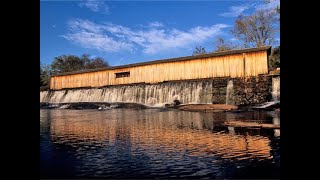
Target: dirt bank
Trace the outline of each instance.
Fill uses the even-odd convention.
[[[220,104],[190,104],[186,105],[181,105],[177,107],[177,109],[187,111],[193,111],[210,112],[217,112],[226,111],[237,110],[238,108],[239,107],[234,105]]]

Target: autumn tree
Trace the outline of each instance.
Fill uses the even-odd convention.
[[[207,53],[204,47],[200,46],[196,46],[194,50],[192,55],[194,56],[195,55],[207,54]]]
[[[247,47],[258,47],[268,45],[272,45],[274,41],[276,33],[280,30],[276,27],[278,22],[279,22],[277,17],[278,15],[279,14],[275,11],[265,10],[259,10],[250,16],[240,15],[235,22],[234,28],[230,31],[235,37],[244,42],[244,46]]]

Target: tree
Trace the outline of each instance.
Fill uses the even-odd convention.
[[[86,69],[92,69],[106,67],[110,66],[108,64],[108,63],[103,60],[103,58],[99,57],[97,57],[88,62],[85,66]]]
[[[204,47],[200,46],[196,46],[196,48],[194,50],[192,55],[194,56],[195,55],[207,54],[207,53]]]
[[[274,69],[280,67],[280,46],[277,47],[272,49],[271,53],[269,57],[269,67],[270,69]]]
[[[81,70],[98,68],[103,67],[108,67],[108,63],[103,60],[102,58],[98,57],[94,59],[90,59],[90,55],[86,54],[84,54],[80,57],[72,55],[64,55],[56,57],[54,61],[52,62],[51,67],[53,74],[57,74],[67,72],[79,71]]]
[[[89,54],[84,54],[80,57],[73,55],[63,55],[56,57],[55,58],[51,65],[40,65],[40,90],[48,90],[50,85],[50,76],[56,74],[68,72],[84,70],[88,69],[92,69],[104,67],[108,67],[109,66],[107,62],[102,58],[98,57],[91,59]]]
[[[278,22],[277,16],[277,12],[268,10],[258,10],[252,15],[248,16],[240,15],[237,19],[235,23],[234,27],[231,31],[232,34],[237,38],[243,41],[246,48],[247,47],[258,47],[268,45],[272,45],[274,41],[275,35],[278,30],[276,26],[279,21]]]
[[[84,65],[88,64],[89,62],[90,64],[91,58],[90,60],[90,55],[88,54],[83,54],[80,58],[82,62],[83,60]]]
[[[60,56],[54,58],[56,59],[52,62],[51,67],[54,74],[57,74],[66,72],[70,72],[75,71],[84,70],[85,60],[76,56],[72,55],[64,55]]]
[[[40,90],[48,90],[50,85],[50,82],[51,70],[49,65],[40,65]]]
[[[280,6],[278,4],[274,10],[278,13],[280,14]],[[267,4],[272,2],[270,1],[272,0],[265,0],[265,4],[266,2]]]
[[[42,84],[44,84],[42,79],[43,75],[43,70],[40,64],[40,87],[44,85]]]
[[[237,47],[237,46],[230,42],[225,42],[225,40],[223,38],[219,37],[217,39],[216,46],[216,50],[213,51],[216,52],[220,52],[229,50],[236,49]]]

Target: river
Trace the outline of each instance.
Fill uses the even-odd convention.
[[[280,115],[273,111],[221,112],[214,113],[194,112],[160,109],[151,109],[135,110],[131,109],[89,110],[45,109],[40,109],[40,177],[45,178],[157,178],[204,178],[219,179],[242,178],[280,178],[280,129],[249,128],[229,127],[223,124],[227,121],[256,122],[274,124],[280,124]]]

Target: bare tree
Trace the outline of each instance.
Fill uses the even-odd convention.
[[[195,48],[192,55],[194,56],[195,55],[207,54],[207,53],[204,47],[200,46],[199,46],[195,47]]]
[[[277,17],[278,13],[274,11],[266,10],[258,10],[252,15],[248,16],[240,15],[237,19],[234,27],[231,31],[232,34],[237,38],[243,41],[246,48],[247,47],[254,47],[254,46],[258,47],[268,45],[272,45],[274,41],[276,32],[279,30],[276,26],[279,22]]]
[[[278,13],[280,14],[280,5],[277,5],[274,10]],[[265,0],[265,2],[266,4],[271,3],[271,0]]]
[[[215,48],[214,52],[219,52],[235,49],[237,49],[237,46],[231,42],[226,42],[223,38],[219,37],[218,37],[216,41],[216,50]]]

